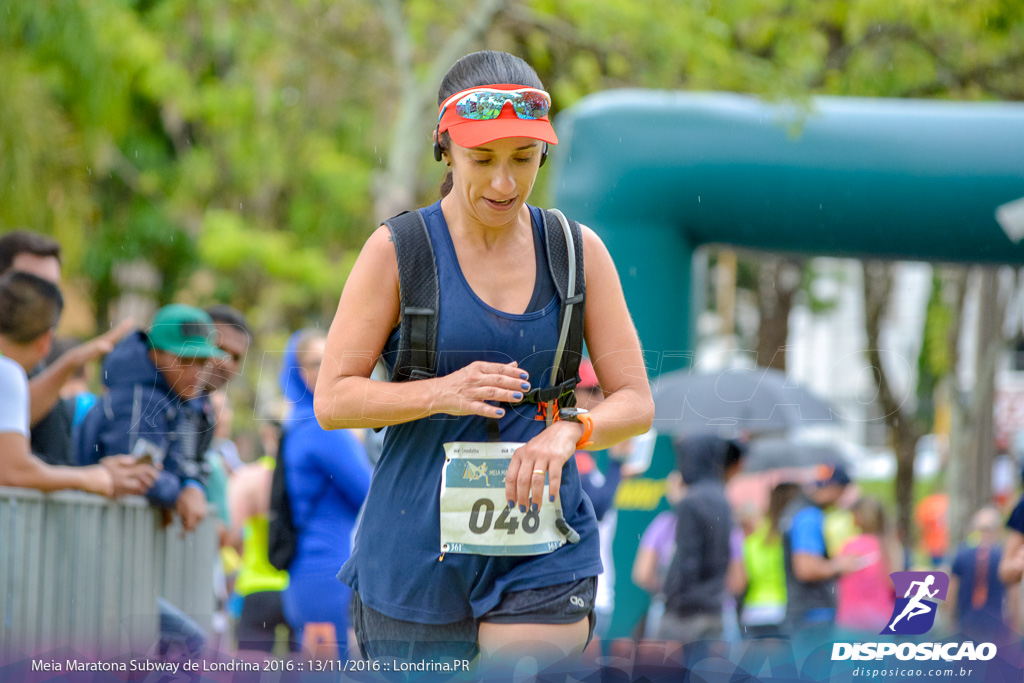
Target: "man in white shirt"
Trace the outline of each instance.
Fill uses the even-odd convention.
[[[115,343],[131,329],[132,322],[127,320],[94,339],[78,345],[64,353],[43,368],[39,365],[28,369],[30,398],[30,439],[32,452],[49,464],[58,465],[76,464],[71,461],[71,416],[59,406],[60,392],[65,383],[88,363],[101,357],[112,349]],[[61,245],[48,237],[26,230],[14,230],[0,237],[0,276],[12,271],[30,273],[59,286],[61,277]]]
[[[12,271],[0,278],[0,486],[11,486],[50,491],[65,489],[77,489],[110,497],[126,494],[140,494],[147,490],[156,477],[156,471],[150,465],[137,465],[131,456],[115,456],[91,467],[66,467],[49,465],[32,454],[29,441],[30,403],[27,370],[33,368],[48,354],[63,305],[63,299],[56,285],[40,277],[28,273]]]

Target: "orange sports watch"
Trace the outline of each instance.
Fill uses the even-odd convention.
[[[593,442],[589,440],[593,431],[593,420],[586,409],[574,407],[572,408],[563,408],[558,411],[558,419],[580,423],[584,426],[584,432],[576,444],[576,450],[585,450],[593,446]]]

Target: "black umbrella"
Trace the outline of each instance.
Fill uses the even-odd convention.
[[[730,369],[714,373],[695,373],[689,370],[670,372],[655,378],[652,384],[655,407],[654,427],[661,433],[687,434],[712,431],[721,433],[744,432],[751,434],[786,431],[797,426],[833,424],[839,419],[824,400],[794,383],[782,372],[767,368]]]
[[[782,468],[801,468],[814,466],[820,464],[849,463],[838,445],[826,442],[819,443],[797,442],[775,437],[767,437],[753,440],[747,445],[746,454],[742,462],[742,470],[748,472],[757,472]]]

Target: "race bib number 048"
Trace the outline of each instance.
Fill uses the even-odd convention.
[[[505,493],[505,477],[513,452],[524,444],[503,442],[498,443],[451,442],[444,445],[447,459],[443,470],[440,500],[441,552],[492,555],[534,555],[548,553],[564,545],[565,539],[555,526],[557,502],[543,504],[538,512],[509,510]],[[545,479],[543,501],[548,499],[548,483]]]

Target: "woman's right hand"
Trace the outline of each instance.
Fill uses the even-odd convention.
[[[504,410],[487,402],[519,403],[530,389],[529,375],[514,362],[506,364],[482,361],[476,361],[461,369],[445,376],[433,379],[435,394],[431,412],[455,415],[478,415],[490,418],[501,418],[504,414]]]

